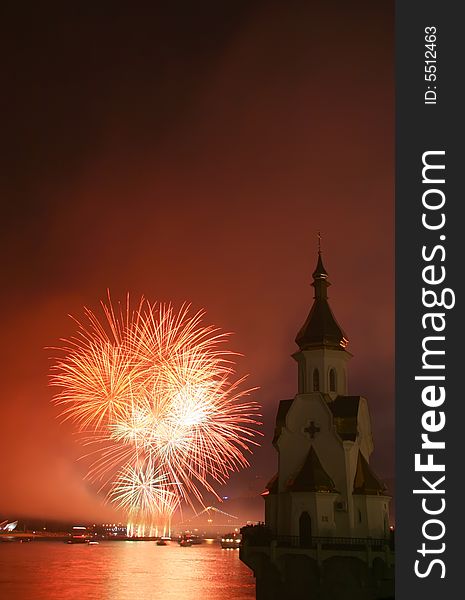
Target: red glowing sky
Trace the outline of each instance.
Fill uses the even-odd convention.
[[[254,398],[263,404],[266,437],[249,470],[234,477],[223,493],[240,496],[257,492],[274,472],[276,457],[270,443],[278,400],[295,395],[294,338],[311,305],[311,276],[316,260],[316,231],[322,230],[324,261],[331,280],[330,301],[337,318],[349,337],[352,354],[349,391],[369,398],[376,448],[372,463],[384,479],[393,479],[393,343],[394,333],[393,266],[394,167],[393,160],[393,20],[391,2],[350,3],[260,2],[226,2],[221,6],[153,9],[145,14],[129,10],[110,15],[95,8],[73,15],[68,7],[61,13],[11,14],[9,23],[4,148],[2,255],[4,259],[1,362],[2,380],[0,445],[2,460],[0,514],[13,518],[17,515],[100,518],[114,516],[92,487],[82,482],[85,465],[77,461],[80,451],[68,425],[60,425],[47,383],[51,352],[44,349],[73,333],[73,324],[67,315],[81,316],[83,304],[95,309],[109,287],[114,299],[123,299],[128,290],[134,299],[143,294],[151,300],[187,302],[207,310],[207,321],[233,332],[232,348],[244,354],[238,365],[239,374],[250,373],[249,384],[261,388]]]

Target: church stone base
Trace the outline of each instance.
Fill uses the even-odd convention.
[[[312,555],[311,551],[290,548],[250,547],[241,547],[240,559],[253,571],[256,581],[256,600],[394,600],[394,568],[381,557],[372,557],[368,560],[354,552],[352,557],[346,553],[342,556],[336,554],[320,559]]]

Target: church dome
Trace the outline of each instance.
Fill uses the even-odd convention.
[[[345,350],[348,343],[346,335],[336,320],[332,312],[328,302],[327,289],[330,284],[327,278],[328,275],[323,265],[321,253],[319,250],[317,266],[313,274],[313,281],[312,285],[315,290],[314,302],[309,314],[303,326],[298,333],[295,340],[301,350],[307,350],[315,348],[327,347],[339,350]]]

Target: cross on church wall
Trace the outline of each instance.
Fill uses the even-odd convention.
[[[304,431],[305,432],[310,434],[311,439],[314,439],[316,433],[318,433],[321,431],[320,427],[317,426],[314,421],[311,421],[308,427],[305,428]]]

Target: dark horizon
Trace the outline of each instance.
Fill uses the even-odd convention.
[[[0,514],[40,514],[61,519],[82,510],[91,521],[117,515],[84,477],[87,470],[71,424],[60,424],[47,379],[54,347],[76,330],[68,314],[81,318],[84,305],[96,311],[108,288],[114,301],[124,301],[128,291],[136,304],[141,294],[153,301],[191,302],[194,309],[206,308],[205,322],[234,333],[228,346],[239,353],[237,375],[250,374],[247,385],[260,388],[253,396],[263,406],[264,438],[246,470],[232,476],[219,495],[258,495],[275,472],[276,454],[271,442],[278,401],[296,394],[295,336],[307,317],[312,301],[311,275],[317,259],[317,232],[322,231],[322,250],[330,281],[329,304],[350,340],[349,390],[368,399],[373,424],[375,451],[371,462],[376,472],[394,489],[394,127],[393,8],[390,2],[311,6],[294,0],[285,4],[255,1],[214,6],[154,7],[144,13],[128,8],[107,13],[96,7],[54,10],[34,6],[27,14],[16,6],[7,17],[7,76],[3,152],[4,176],[1,187],[5,200],[1,242],[7,286],[0,298],[4,340],[1,358],[3,387],[0,449],[3,457]]]

